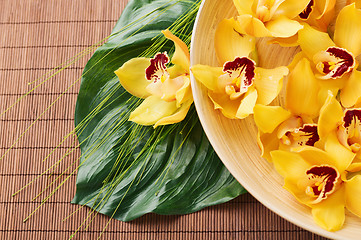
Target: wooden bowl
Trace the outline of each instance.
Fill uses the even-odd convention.
[[[277,173],[272,164],[260,157],[260,152],[256,141],[257,129],[252,117],[242,120],[231,120],[224,117],[219,110],[215,110],[207,95],[207,89],[191,75],[194,101],[202,125],[212,145],[222,161],[233,175],[257,200],[282,217],[303,228],[323,236],[334,239],[347,239],[360,238],[361,232],[361,219],[347,212],[345,225],[342,230],[335,232],[329,232],[317,226],[312,217],[311,209],[299,203],[289,192],[282,188],[284,179]],[[236,16],[237,12],[231,0],[204,0],[201,5],[193,32],[193,37],[191,47],[191,65],[202,64],[213,66],[219,66],[214,49],[214,36],[217,25],[222,19]],[[261,39],[257,44],[261,67],[270,68],[288,64],[299,48],[283,48],[273,44],[268,46],[267,39]],[[276,101],[282,102],[282,94]]]

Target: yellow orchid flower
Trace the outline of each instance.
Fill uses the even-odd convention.
[[[240,31],[242,34],[246,34],[257,37],[279,37],[286,38],[295,35],[303,27],[298,21],[294,20],[298,15],[306,9],[309,4],[310,0],[237,0],[233,0],[234,4],[236,7],[239,15],[237,19],[240,23]]]
[[[305,146],[297,152],[291,152],[280,150],[271,152],[273,162],[276,169],[284,178],[284,188],[293,194],[298,201],[308,206],[312,209],[312,214],[315,222],[320,226],[329,231],[337,231],[343,226],[345,218],[345,207],[357,216],[361,217],[361,206],[358,201],[361,197],[361,175],[347,176],[346,170],[353,159],[353,155],[345,155],[332,153],[313,147]]]
[[[321,139],[324,144],[324,148],[334,152],[335,155],[342,153],[344,155],[352,155],[356,154],[355,158],[347,169],[350,172],[356,172],[361,171],[361,108],[342,109],[340,103],[335,98],[331,91],[323,107],[321,108],[320,115],[318,122],[319,126],[319,134]]]
[[[324,88],[331,89],[341,89],[340,98],[341,102],[344,107],[352,107],[357,103],[361,93],[361,72],[356,69],[358,65],[356,58],[361,52],[361,10],[356,8],[354,3],[343,8],[340,12],[336,20],[334,38],[334,42],[327,33],[321,32],[305,24],[303,29],[298,32],[298,41],[305,55],[315,63],[315,72],[318,72],[317,78],[321,80],[320,83]]]
[[[276,98],[282,87],[282,78],[288,74],[288,69],[285,67],[280,67],[273,69],[267,69],[256,67],[256,61],[252,59],[257,59],[255,47],[256,43],[255,37],[239,33],[240,23],[232,17],[231,19],[223,19],[219,24],[216,30],[215,37],[215,48],[217,57],[220,63],[224,67],[214,67],[198,64],[191,67],[191,70],[195,78],[208,88],[208,96],[214,104],[215,109],[220,109],[224,116],[231,119],[242,119],[253,113],[253,108],[257,102],[266,105],[268,105]]]
[[[313,146],[319,139],[317,127],[313,120],[317,117],[322,104],[319,103],[324,99],[318,87],[317,81],[312,71],[310,63],[306,58],[302,58],[293,68],[289,76],[286,89],[286,109],[279,106],[265,106],[258,103],[254,108],[254,120],[259,130],[258,137],[258,144],[261,150],[261,156],[271,162],[270,152],[277,149],[290,150],[293,148],[306,145]]]
[[[152,59],[146,58],[134,58],[125,63],[115,72],[119,79],[121,84],[128,92],[137,97],[146,99],[130,114],[129,120],[137,123],[141,125],[154,125],[154,127],[180,122],[184,119],[193,101],[190,85],[189,70],[190,62],[188,48],[185,43],[175,36],[168,30],[162,31],[165,37],[173,41],[175,45],[175,52],[171,60],[174,65],[168,68],[167,65],[170,61],[166,52],[162,53],[157,53]]]
[[[276,98],[282,87],[282,78],[288,74],[288,69],[285,67],[280,67],[273,69],[265,69],[260,67],[256,67],[256,62],[247,57],[236,57],[233,61],[229,61],[224,64],[223,68],[219,67],[213,67],[199,64],[191,67],[191,70],[195,78],[208,88],[208,96],[214,104],[214,109],[220,109],[224,116],[231,119],[243,119],[253,113],[253,109],[256,103],[267,105],[271,103]]]

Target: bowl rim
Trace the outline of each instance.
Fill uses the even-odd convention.
[[[307,224],[292,215],[291,212],[286,212],[281,210],[276,206],[273,205],[267,198],[263,198],[262,194],[249,187],[247,183],[247,176],[243,177],[236,174],[227,161],[224,161],[224,155],[211,136],[212,129],[206,124],[206,117],[199,113],[202,105],[197,99],[198,93],[197,93],[199,86],[191,71],[190,72],[191,82],[191,86],[194,100],[194,104],[203,129],[212,146],[219,157],[223,163],[230,172],[241,185],[254,197],[261,203],[266,207],[281,217],[294,224],[302,228],[319,235],[325,237],[333,239],[350,239],[338,234],[343,231],[341,230],[334,232],[330,232],[316,225]],[[196,41],[199,23],[199,20],[202,14],[204,7],[209,0],[203,0],[200,6],[195,21],[191,40],[190,49],[190,66],[194,66],[194,42]]]

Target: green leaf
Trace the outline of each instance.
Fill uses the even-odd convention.
[[[76,194],[72,202],[90,207],[99,212],[123,221],[129,221],[150,212],[161,214],[184,214],[193,212],[209,206],[229,201],[245,191],[222,164],[204,134],[193,107],[190,111],[185,120],[178,124],[156,128],[140,126],[126,120],[134,107],[138,106],[140,101],[126,92],[120,85],[114,73],[124,62],[140,55],[154,43],[153,38],[159,36],[160,32],[173,24],[184,12],[194,20],[195,14],[189,15],[195,3],[199,6],[199,0],[188,1],[146,0],[131,0],[122,14],[113,31],[113,35],[108,42],[98,49],[86,65],[78,97],[75,115],[75,124],[82,154],[79,165]],[[178,26],[177,35],[190,36],[192,24],[189,20],[183,21],[184,25]],[[162,50],[171,51],[170,45],[165,45]]]

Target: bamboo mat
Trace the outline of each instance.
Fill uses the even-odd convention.
[[[0,239],[68,239],[82,224],[90,212],[90,208],[83,208],[69,203],[75,193],[75,176],[70,174],[74,168],[70,169],[66,174],[60,175],[80,155],[79,151],[75,151],[62,161],[56,171],[51,171],[42,176],[29,187],[14,197],[10,196],[51,166],[70,149],[75,139],[68,139],[47,161],[41,162],[74,126],[73,117],[79,83],[64,94],[48,111],[42,113],[69,86],[78,79],[90,55],[83,58],[31,93],[5,115],[0,117],[0,155],[5,154],[7,150],[40,114],[40,119],[32,126],[0,163]],[[111,31],[127,1],[126,0],[0,0],[0,112],[2,112],[21,96],[37,84],[28,84],[92,44],[107,36]],[[222,205],[207,208],[196,213],[183,216],[162,216],[150,214],[128,223],[112,220],[102,215],[96,215],[88,228],[80,228],[74,239],[97,239],[108,222],[109,223],[101,239],[260,239],[323,239],[286,221],[264,207],[247,193],[230,202]],[[32,200],[39,192],[56,179],[56,185],[67,179],[65,183],[27,222],[23,223],[24,219],[41,204],[42,199],[55,188],[49,188],[38,199]],[[73,216],[66,220],[61,221],[75,211]]]

